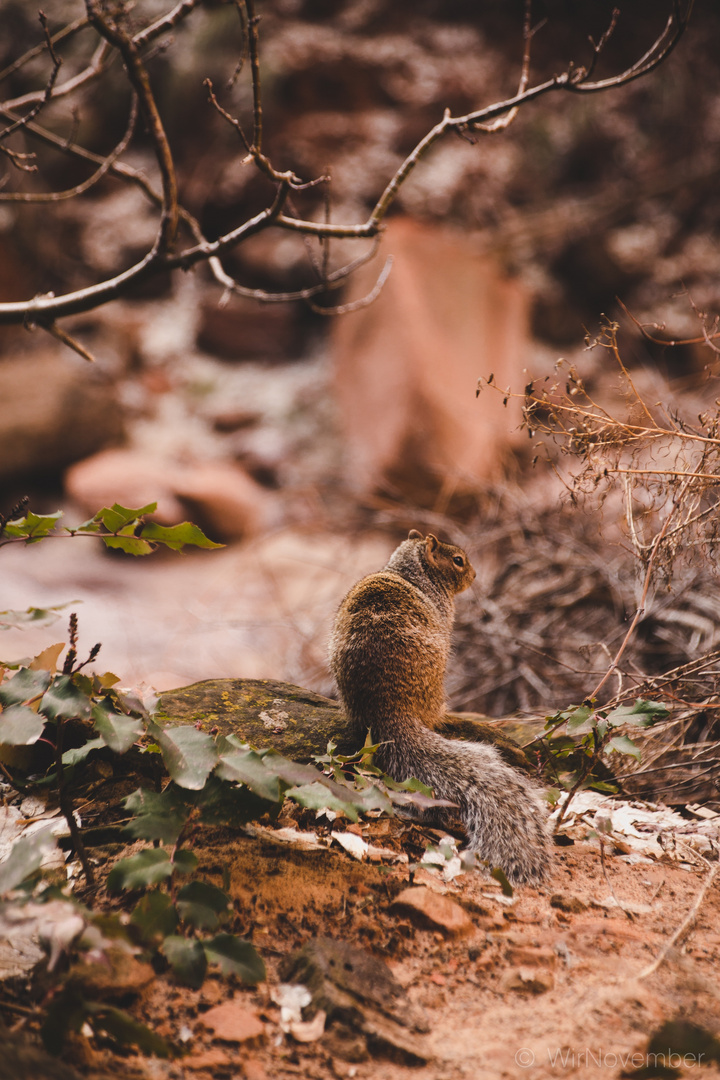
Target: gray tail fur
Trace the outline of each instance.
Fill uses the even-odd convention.
[[[470,849],[491,868],[500,867],[512,884],[539,882],[545,877],[549,860],[548,839],[545,810],[532,783],[520,772],[506,764],[495,747],[486,744],[448,739],[414,721],[401,727],[404,732],[412,731],[412,737],[385,744],[378,752],[377,764],[398,781],[413,776],[433,789],[436,797],[450,800],[458,805],[468,836]]]

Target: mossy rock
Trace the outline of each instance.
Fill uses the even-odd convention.
[[[269,680],[217,679],[204,681],[161,694],[157,719],[161,723],[193,724],[208,732],[217,730],[222,735],[234,734],[257,748],[272,748],[293,760],[308,762],[316,755],[324,754],[330,740],[336,743],[340,753],[352,753],[357,747],[339,703],[298,686]]]
[[[336,743],[339,754],[354,753],[359,747],[339,703],[301,687],[271,680],[216,679],[203,681],[161,694],[157,718],[159,722],[196,725],[205,731],[236,735],[258,749],[271,748],[292,759],[305,762],[325,753],[329,741]],[[476,714],[456,714],[448,713],[439,731],[447,737],[494,743],[509,765],[528,771],[532,768],[520,747],[493,723]]]

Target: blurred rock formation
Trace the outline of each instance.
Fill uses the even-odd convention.
[[[393,253],[393,269],[377,301],[334,321],[333,344],[337,394],[348,448],[347,475],[357,488],[366,492],[380,490],[403,497],[416,505],[446,510],[462,495],[498,478],[509,448],[518,442],[519,406],[515,400],[504,407],[501,395],[491,394],[476,400],[475,390],[479,373],[492,374],[501,386],[522,385],[522,371],[529,357],[529,297],[521,282],[505,277],[491,258],[481,253],[457,230],[395,217],[386,231],[386,251]],[[359,272],[350,286],[350,299],[368,294],[378,273],[376,259]]]

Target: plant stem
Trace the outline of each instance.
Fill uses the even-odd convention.
[[[62,760],[63,750],[63,740],[65,721],[60,717],[57,722],[56,741],[56,765],[59,805],[69,829],[73,847],[81,863],[88,887],[94,889],[96,884],[94,875],[81,834],[74,816],[72,801],[68,787],[64,764]]]
[[[673,499],[673,506],[653,543],[648,560],[640,601],[630,626],[608,670],[589,696],[591,699],[596,698],[599,692],[615,670],[633,634],[637,625],[644,614],[647,597],[652,578],[654,561],[668,530],[676,510],[681,505],[691,477],[688,477],[683,483]]]

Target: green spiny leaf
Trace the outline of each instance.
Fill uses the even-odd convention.
[[[196,989],[202,985],[206,974],[208,961],[203,944],[197,940],[189,940],[181,936],[169,935],[163,941],[162,949],[178,981]]]
[[[34,542],[40,540],[49,534],[55,527],[63,514],[61,510],[49,515],[38,515],[31,511],[23,517],[7,523],[3,531],[4,536],[15,538],[22,538],[29,542]]]
[[[134,815],[132,820],[126,825],[124,831],[132,837],[153,840],[157,839],[167,844],[175,844],[187,819],[189,811],[176,788],[169,786],[165,791],[158,793],[142,788],[135,791],[125,800],[125,808]]]
[[[103,741],[110,749],[119,754],[124,754],[143,733],[143,726],[139,719],[129,717],[115,711],[111,701],[105,697],[100,703],[93,706],[91,711],[95,727]]]
[[[130,922],[139,929],[145,942],[149,944],[155,944],[160,939],[173,934],[177,926],[178,918],[176,909],[170,897],[165,893],[158,890],[152,890],[142,897],[132,912]]]
[[[287,797],[292,799],[303,807],[311,809],[327,809],[344,814],[353,822],[357,821],[359,816],[357,806],[358,800],[352,799],[352,791],[348,788],[349,799],[339,798],[321,783],[315,782],[308,785],[303,785],[288,789],[285,793]]]
[[[631,705],[622,705],[611,711],[606,718],[609,724],[614,727],[627,724],[632,726],[647,727],[664,720],[670,715],[669,709],[662,703],[642,699],[638,699]]]
[[[207,538],[197,525],[189,522],[184,522],[175,526],[165,527],[151,522],[143,526],[141,533],[142,538],[153,543],[160,543],[173,550],[180,550],[186,545],[207,549],[214,549],[221,548],[225,545],[216,543]]]
[[[608,749],[622,754],[631,756],[639,761],[641,757],[641,751],[633,741],[627,735],[620,735],[612,737],[608,742],[607,747]]]
[[[173,868],[169,854],[164,850],[151,848],[119,861],[113,868],[108,876],[107,887],[109,892],[117,892],[142,888],[154,885],[167,878],[172,874]]]
[[[175,854],[172,865],[173,871],[183,874],[188,874],[192,873],[197,869],[198,863],[198,859],[193,852],[183,849],[175,852]]]
[[[104,1031],[122,1044],[135,1046],[145,1054],[152,1054],[161,1058],[170,1058],[175,1052],[173,1046],[151,1029],[135,1020],[124,1011],[106,1004],[87,1002],[87,1012],[92,1026]]]
[[[116,535],[106,536],[102,535],[102,540],[109,549],[121,550],[127,554],[135,556],[144,556],[152,553],[154,549],[148,542],[133,535],[122,536]]]
[[[204,949],[209,963],[218,963],[224,975],[235,974],[245,982],[253,985],[264,980],[266,976],[265,965],[255,949],[250,943],[233,935],[225,934],[220,934],[204,942]]]
[[[182,920],[199,930],[215,930],[219,924],[220,916],[228,912],[230,905],[229,897],[220,889],[209,883],[201,881],[192,881],[185,885],[178,891],[176,900],[177,910]]]
[[[80,718],[85,719],[89,718],[91,710],[91,700],[75,684],[71,675],[56,675],[42,698],[39,708],[42,713],[51,720]]]
[[[46,854],[56,846],[56,839],[49,826],[15,842],[7,858],[0,863],[0,896],[16,888],[25,880],[33,875],[39,869]]]
[[[98,511],[92,520],[96,522],[101,522],[110,533],[116,533],[129,526],[133,526],[146,514],[155,512],[158,504],[154,502],[138,508],[129,508],[116,503],[111,507],[105,507]]]
[[[213,738],[208,734],[188,725],[163,729],[152,721],[148,725],[148,732],[160,747],[165,765],[171,777],[179,787],[200,791],[219,759],[219,752]]]
[[[42,734],[47,719],[27,706],[21,705],[13,705],[0,711],[0,745],[17,746],[27,746],[36,743]]]
[[[31,624],[39,626],[50,625],[59,619],[62,610],[80,602],[72,601],[67,603],[47,608],[30,607],[23,611],[11,610],[0,612],[0,630]]]
[[[249,747],[242,750],[221,754],[216,770],[216,774],[220,779],[239,782],[244,784],[259,797],[272,803],[278,803],[281,798],[281,791],[278,777],[267,769],[261,756]]]
[[[51,677],[50,672],[43,670],[33,670],[29,668],[21,668],[13,677],[0,686],[0,705],[7,706],[27,701],[44,693],[49,685]]]
[[[70,749],[62,754],[62,761],[65,766],[73,766],[78,764],[85,760],[92,751],[105,748],[105,742],[100,738],[88,741],[80,747]]]

